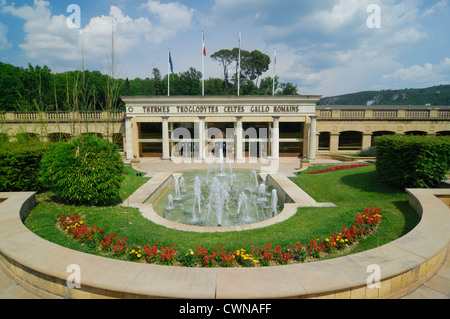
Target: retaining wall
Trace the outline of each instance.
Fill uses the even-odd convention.
[[[115,260],[74,251],[44,240],[26,228],[22,222],[35,204],[35,193],[0,193],[0,199],[7,199],[0,204],[0,266],[26,288],[45,297],[64,298],[218,298],[344,298],[350,299],[395,298],[404,295],[430,278],[439,268],[445,258],[450,238],[450,212],[445,203],[435,196],[449,196],[449,189],[421,190],[409,189],[410,203],[422,218],[419,224],[408,234],[390,243],[368,251],[324,261],[283,266],[248,268],[215,268],[207,269],[163,266]],[[78,265],[81,271],[81,288],[68,288],[66,281],[70,273],[67,266]],[[379,288],[368,288],[367,283],[372,265],[377,265],[381,271],[381,280]]]

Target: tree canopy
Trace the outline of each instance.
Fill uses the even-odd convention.
[[[159,68],[153,68],[151,74],[144,79],[140,78],[113,79],[109,76],[98,71],[69,71],[55,74],[48,66],[30,65],[26,68],[0,62],[0,112],[50,111],[92,110],[123,109],[123,103],[119,96],[146,95],[154,96],[167,95],[168,82],[168,75],[162,76]],[[240,95],[272,95],[273,77],[267,77],[259,80],[262,74],[268,70],[270,63],[270,57],[256,50],[250,52],[241,50],[241,72]],[[224,78],[211,78],[205,79],[205,95],[237,95],[237,78],[236,73],[229,77],[228,70],[230,65],[237,61],[237,48],[230,50],[224,49],[216,52],[210,56],[222,65],[224,70]],[[202,95],[202,73],[191,66],[187,71],[170,75],[170,95]],[[297,87],[290,83],[280,83],[277,76],[275,82],[276,94],[287,95],[297,95]],[[118,94],[116,98],[111,99],[111,94]],[[111,90],[112,84],[119,89]]]

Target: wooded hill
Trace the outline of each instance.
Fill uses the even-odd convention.
[[[330,97],[324,97],[318,102],[323,105],[428,105],[450,105],[450,85],[440,85],[427,88],[393,90],[367,91]]]

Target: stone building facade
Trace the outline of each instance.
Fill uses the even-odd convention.
[[[283,157],[300,157],[312,159],[324,154],[337,154],[356,153],[374,147],[375,137],[388,134],[441,135],[450,135],[450,106],[316,106],[320,96],[224,96],[189,97],[183,96],[164,97],[133,96],[121,98],[126,103],[125,111],[105,112],[90,111],[70,112],[56,112],[0,113],[0,138],[14,139],[21,134],[29,137],[37,136],[45,140],[67,139],[82,134],[92,134],[107,138],[118,144],[125,158],[156,157],[168,160],[178,157],[189,157],[202,160],[209,155],[222,153],[224,157],[239,160],[248,157],[262,157],[272,159]]]

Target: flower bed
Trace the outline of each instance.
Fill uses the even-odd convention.
[[[371,166],[373,165],[367,164],[353,164],[351,165],[339,166],[321,170],[318,170],[306,173],[307,175],[311,175],[323,173],[336,171],[348,169],[362,167]]]
[[[233,267],[237,266],[248,267],[268,266],[277,264],[282,265],[295,262],[303,262],[308,259],[318,259],[327,254],[334,254],[358,243],[360,239],[373,233],[381,223],[381,209],[372,207],[364,209],[363,213],[357,213],[352,224],[348,227],[344,225],[341,232],[337,234],[331,234],[323,239],[314,238],[304,245],[298,242],[286,247],[279,245],[273,245],[269,242],[263,247],[252,245],[248,252],[244,248],[234,251],[227,251],[224,246],[209,249],[204,246],[196,245],[195,250],[189,249],[183,252],[178,251],[174,245],[170,246],[158,245],[158,242],[144,245],[130,244],[126,237],[121,238],[115,233],[106,235],[101,227],[86,225],[79,214],[75,213],[60,216],[57,222],[58,227],[81,244],[86,246],[106,256],[110,256],[126,260],[165,265],[175,265],[189,267]]]

